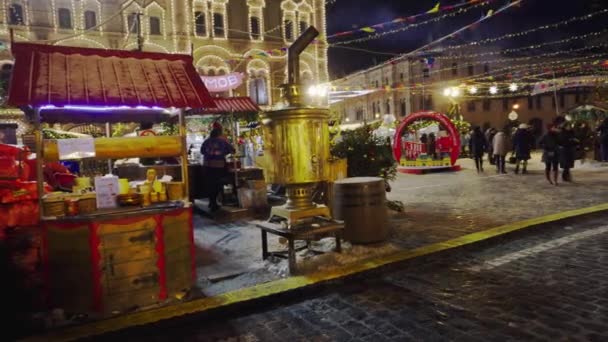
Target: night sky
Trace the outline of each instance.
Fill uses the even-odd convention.
[[[608,0],[524,0],[519,7],[514,7],[483,22],[474,30],[468,30],[465,34],[445,44],[461,44],[481,39],[529,29],[597,11],[608,7]],[[327,6],[328,35],[389,21],[398,17],[405,17],[427,11],[437,4],[436,0],[337,0]],[[399,33],[385,36],[379,39],[345,46],[370,50],[379,52],[402,53],[410,51],[427,43],[431,38],[435,39],[452,32],[467,24],[479,19],[489,8],[497,9],[509,2],[506,0],[496,0],[489,6],[472,10],[462,15],[442,20],[435,24],[425,25]],[[503,40],[500,46],[506,48],[519,47],[541,42],[563,39],[573,35],[583,34],[608,28],[608,14],[603,14],[583,23],[577,23],[565,26],[560,30],[548,30],[515,39]],[[391,56],[354,51],[336,47],[330,47],[329,56],[331,78],[335,79],[384,61]],[[533,50],[539,53],[555,51],[565,46],[555,45],[541,50]],[[440,0],[441,6],[462,3],[462,0]],[[365,35],[342,37],[337,41],[366,36]],[[432,19],[432,14],[419,20]],[[585,42],[578,42],[576,48]]]

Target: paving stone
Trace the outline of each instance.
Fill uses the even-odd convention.
[[[606,290],[608,262],[608,232],[582,239],[537,253],[529,253],[519,258],[500,259],[507,255],[529,249],[540,244],[604,225],[608,222],[608,213],[591,224],[584,220],[570,224],[573,230],[565,230],[560,225],[512,240],[504,240],[487,248],[431,257],[421,262],[413,262],[370,278],[362,277],[355,282],[346,282],[336,287],[336,291],[318,296],[311,295],[284,306],[232,318],[220,325],[192,324],[179,329],[179,336],[186,340],[243,340],[247,338],[262,341],[447,341],[555,341],[570,340],[607,341],[608,294]],[[165,341],[177,335],[169,331],[159,331],[154,337]],[[475,266],[488,264],[500,260],[504,262],[488,269],[472,270]],[[589,272],[599,268],[604,272]],[[592,276],[594,281],[585,281]],[[564,260],[569,264],[564,268]]]

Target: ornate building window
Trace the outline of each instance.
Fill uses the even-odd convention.
[[[161,19],[158,17],[150,17],[149,20],[149,31],[150,35],[160,35],[162,34],[161,29]]]
[[[139,18],[138,13],[130,13],[127,17],[127,28],[129,33],[133,34],[137,34],[139,30]]]
[[[194,13],[195,19],[195,35],[200,36],[205,36],[207,35],[206,16],[204,12],[198,11]]]
[[[225,37],[224,18],[224,15],[220,13],[213,13],[213,33],[214,37],[226,38]]]
[[[8,17],[8,21],[10,25],[24,25],[25,23],[24,17],[24,13],[22,5],[13,3],[9,6]]]
[[[84,12],[84,28],[88,30],[96,26],[97,26],[97,21],[96,12],[91,10],[88,10]]]
[[[205,37],[209,36],[209,24],[210,20],[209,11],[209,4],[207,0],[194,0],[192,9],[193,13],[193,32],[194,36],[201,37]]]
[[[249,95],[256,104],[261,105],[268,105],[268,97],[267,92],[266,79],[262,77],[257,77],[250,80],[249,85]]]
[[[298,6],[298,24],[299,34],[301,34],[311,25],[311,21],[313,10],[313,9],[306,1],[302,1]]]
[[[263,9],[265,6],[265,0],[247,0],[247,4],[249,9],[248,18],[249,16],[249,22],[250,38],[253,40],[263,40],[264,22],[264,16]]]
[[[294,39],[294,32],[293,21],[288,19],[284,21],[284,32],[285,40],[289,41],[293,41]]]
[[[249,96],[257,105],[270,105],[269,82],[270,66],[265,62],[259,59],[255,59],[248,63],[247,68],[248,79],[247,83]]]
[[[453,62],[452,65],[452,76],[457,76],[458,74],[458,64],[455,62]]]
[[[260,19],[257,17],[251,17],[250,20],[250,28],[251,38],[254,40],[260,40],[261,35],[260,32]]]
[[[97,27],[100,21],[102,21],[101,17],[102,9],[101,0],[80,0],[80,7],[76,7],[74,14],[77,19],[75,19],[75,28],[81,29],[90,30],[94,28],[95,31],[103,32],[102,26]]]
[[[211,0],[210,7],[211,5],[210,12],[212,31],[214,39],[227,39],[228,35],[228,22],[227,16],[228,14],[226,8],[228,0]]]
[[[64,29],[71,29],[72,27],[72,23],[71,12],[69,9],[65,8],[59,8],[58,11],[58,18],[59,28]]]
[[[281,3],[282,14],[283,32],[284,41],[289,42],[294,41],[296,33],[295,31],[297,28],[293,26],[296,21],[296,11],[298,6],[291,0],[286,0]]]
[[[149,38],[149,35],[165,35],[166,31],[165,24],[165,9],[156,2],[152,1],[149,5],[145,7],[144,14],[144,23],[146,27],[146,37]]]

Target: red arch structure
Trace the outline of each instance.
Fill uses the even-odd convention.
[[[413,113],[405,117],[399,126],[395,134],[393,149],[393,155],[397,162],[400,162],[402,153],[402,134],[405,129],[413,123],[420,120],[430,120],[438,122],[447,129],[451,143],[452,141],[451,162],[452,166],[454,166],[459,156],[460,150],[460,136],[456,127],[446,115],[432,111],[424,111]]]

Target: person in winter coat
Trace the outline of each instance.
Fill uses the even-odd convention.
[[[561,131],[560,140],[560,144],[562,149],[560,155],[560,167],[563,169],[562,174],[562,180],[565,182],[571,182],[572,178],[570,170],[574,167],[576,152],[578,144],[578,140],[575,135],[574,131],[569,124],[565,124]]]
[[[600,153],[600,157],[601,161],[608,162],[608,118],[605,118],[602,123],[601,123],[597,129],[599,134]]]
[[[506,156],[508,152],[508,146],[507,137],[503,130],[497,132],[492,141],[492,148],[496,166],[496,172],[506,174],[506,168],[505,170],[506,160]]]
[[[489,163],[494,166],[494,156],[492,143],[494,136],[497,132],[496,129],[492,128],[488,128],[485,133],[485,137],[487,142],[488,142],[488,155]]]
[[[528,128],[528,124],[522,123],[519,127],[515,133],[513,137],[513,146],[515,154],[516,161],[515,174],[519,173],[520,164],[523,164],[522,174],[527,174],[527,163],[530,158],[530,155],[533,144],[533,137],[531,133]]]
[[[553,126],[549,128],[549,130],[541,139],[539,144],[543,149],[543,154],[542,159],[545,164],[545,174],[546,178],[550,184],[558,185],[558,171],[560,147],[560,130],[557,126]],[[551,175],[554,177],[552,181]]]
[[[475,161],[476,168],[478,173],[483,171],[483,156],[485,152],[488,148],[488,143],[485,136],[482,132],[479,126],[476,126],[470,136],[469,145],[469,151],[472,157]]]
[[[434,133],[430,133],[428,137],[427,146],[427,153],[432,159],[436,159],[437,158],[436,151],[436,139]]]

